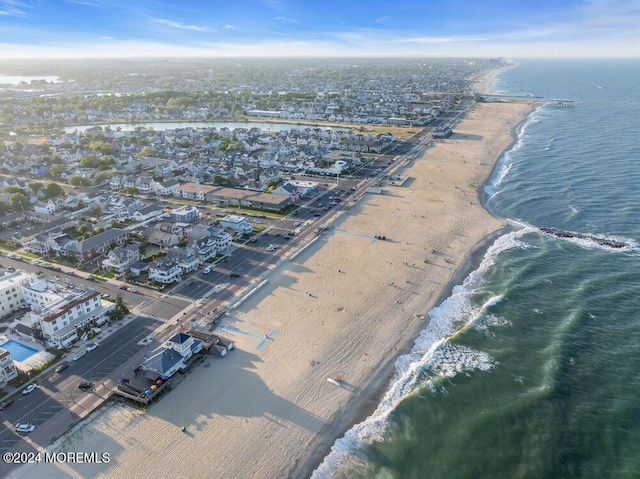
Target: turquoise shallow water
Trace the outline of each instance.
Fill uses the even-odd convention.
[[[398,375],[377,412],[338,441],[314,476],[397,478],[640,478],[640,255],[640,90],[640,60],[526,60],[496,76],[495,88],[500,92],[579,100],[574,109],[538,108],[519,129],[517,143],[503,157],[488,190],[488,208],[500,216],[520,222],[525,228],[498,239],[480,266],[442,305],[430,312],[431,323],[418,340],[413,353],[398,360]],[[602,247],[593,241],[558,238],[539,231],[547,226],[624,241],[630,245],[622,249]]]

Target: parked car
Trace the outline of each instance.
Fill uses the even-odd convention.
[[[127,287],[126,290],[133,293],[137,293],[138,290],[136,288],[132,287]]]
[[[4,410],[5,409],[12,404],[13,404],[14,400],[12,399],[6,401],[1,403],[0,406],[0,411]]]
[[[22,433],[29,433],[35,430],[35,426],[33,424],[29,423],[25,423],[21,424],[22,423],[16,423],[15,426],[17,432]]]
[[[76,361],[82,358],[86,353],[86,351],[84,350],[82,350],[80,351],[74,355],[72,359],[75,361]]]
[[[90,382],[81,382],[80,384],[79,382],[78,388],[84,391],[92,389],[94,389],[94,384]]]
[[[69,366],[69,364],[65,362],[57,366],[54,371],[57,373],[59,373],[61,372]]]
[[[89,344],[86,350],[88,351],[86,352],[90,352],[96,349],[99,345],[97,342],[91,342],[93,343]]]
[[[120,286],[119,289],[122,290],[126,290],[129,289],[125,286]]]
[[[25,395],[30,393],[36,389],[38,385],[34,384],[29,384],[22,392],[22,394]]]
[[[301,223],[299,222],[295,222],[294,225],[295,226],[297,227],[301,225]]]
[[[212,271],[212,267],[210,266],[207,266],[205,269],[204,267],[203,274],[208,274]]]

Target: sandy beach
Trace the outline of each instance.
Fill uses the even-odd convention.
[[[426,314],[457,281],[461,281],[468,268],[470,254],[482,240],[505,225],[480,205],[478,190],[489,176],[497,158],[513,141],[513,129],[532,108],[526,103],[477,104],[448,140],[435,141],[423,156],[397,172],[410,177],[403,187],[385,186],[383,195],[367,194],[346,213],[332,223],[333,227],[293,260],[285,260],[269,275],[267,284],[224,321],[242,333],[221,332],[235,341],[237,349],[222,360],[209,358],[210,367],[195,367],[171,392],[145,412],[128,407],[115,405],[74,433],[62,438],[57,446],[59,451],[110,452],[111,463],[64,465],[38,464],[18,469],[11,477],[79,478],[84,477],[268,478],[307,477],[331,444],[366,410],[375,404],[393,372],[392,364],[397,356],[411,348],[413,341],[428,319]],[[343,386],[339,388],[326,380],[340,376]],[[272,338],[259,348],[265,335],[273,333]],[[386,240],[374,240],[373,235],[386,235]]]

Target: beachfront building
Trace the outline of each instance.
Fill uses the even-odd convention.
[[[173,349],[160,348],[153,352],[140,366],[140,368],[147,379],[154,380],[164,377],[168,378],[177,372],[186,368],[184,357],[178,352]]]
[[[180,280],[181,278],[182,270],[178,264],[172,261],[156,261],[150,264],[148,270],[149,279],[165,284],[169,284]]]
[[[129,271],[130,267],[140,259],[139,247],[136,244],[127,246],[115,248],[109,252],[106,259],[102,263],[102,268],[111,270],[117,275],[122,275]]]
[[[238,233],[243,234],[248,234],[252,232],[253,228],[251,224],[245,219],[247,218],[237,215],[227,215],[219,220],[220,225],[224,228],[229,228]]]
[[[172,349],[180,353],[187,362],[194,354],[196,354],[202,350],[202,341],[186,334],[182,333],[178,333],[165,342],[164,347],[168,349]]]
[[[25,304],[23,292],[23,286],[33,281],[36,277],[34,274],[19,270],[12,272],[5,270],[0,278],[0,317],[7,316],[20,310]]]
[[[45,277],[36,279],[23,287],[24,301],[31,306],[31,311],[20,321],[32,329],[40,329],[43,337],[50,345],[58,347],[67,347],[79,338],[78,333],[103,324],[109,320],[108,312],[115,308],[115,304],[110,302],[103,302],[100,298],[100,293],[93,290],[86,290],[60,282],[49,282]]]
[[[8,382],[18,376],[18,372],[12,359],[10,356],[10,352],[0,347],[0,387],[6,386]]]

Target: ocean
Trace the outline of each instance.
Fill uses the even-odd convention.
[[[398,358],[396,376],[375,413],[339,438],[312,478],[349,478],[640,478],[640,81],[640,59],[526,60],[497,74],[493,85],[497,93],[576,100],[574,108],[538,107],[517,129],[517,140],[501,158],[486,189],[488,210],[518,225],[514,231],[498,238],[486,253],[482,262],[442,304],[429,312],[430,322],[417,340],[412,353]],[[545,226],[582,234],[581,238],[558,237],[541,231]],[[610,247],[595,238],[626,243],[624,248]]]

